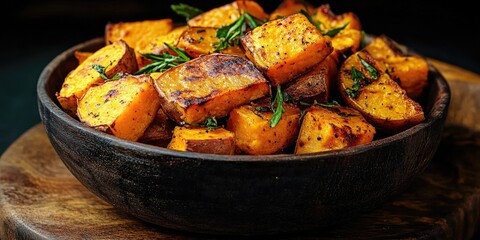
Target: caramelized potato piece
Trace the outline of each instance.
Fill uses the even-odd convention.
[[[296,101],[311,101],[316,100],[319,102],[328,102],[331,96],[335,85],[339,60],[336,52],[332,52],[331,54],[316,66],[313,70],[286,84],[284,91],[286,93]]]
[[[100,84],[104,82],[104,80],[99,73],[93,66],[98,65],[105,67],[105,75],[110,78],[119,73],[132,73],[138,70],[135,58],[135,54],[133,49],[126,44],[122,39],[112,44],[105,46],[94,53],[67,75],[60,91],[57,95],[57,99],[64,110],[72,116],[75,116],[77,109],[77,99],[81,98],[90,87],[96,84]]]
[[[332,11],[329,4],[323,4],[315,9],[314,13],[312,15],[313,20],[321,23],[320,26],[321,31],[325,33],[333,29],[339,28],[347,24],[345,29],[354,29],[361,30],[361,23],[357,15],[353,12],[348,12],[341,14],[337,15],[334,13]]]
[[[125,41],[127,44],[135,49],[142,49],[155,38],[159,36],[164,35],[171,31],[173,28],[173,23],[172,19],[160,19],[158,20],[148,20],[128,22],[108,23],[105,28],[105,34],[106,44],[110,44],[117,41],[121,39]]]
[[[295,154],[299,154],[319,152],[345,148],[367,143],[372,141],[376,132],[374,127],[364,119],[360,113],[354,109],[346,107],[324,107],[315,105],[308,108],[304,116],[296,144],[295,150]]]
[[[166,148],[174,150],[194,152],[215,154],[228,155],[233,155],[235,152],[235,142],[234,133],[231,132],[223,128],[219,128],[212,130],[208,130],[207,128],[203,128],[199,127],[191,128],[177,126],[174,130],[172,139]]]
[[[75,51],[74,54],[75,57],[78,61],[79,66],[82,63],[89,57],[94,53],[90,52],[85,52],[79,51]]]
[[[423,92],[428,86],[428,64],[426,60],[419,56],[409,55],[403,53],[398,44],[388,37],[383,35],[373,39],[364,49],[369,52],[372,57],[385,63],[387,71],[391,78],[398,82],[402,88],[406,90],[407,94],[410,98],[416,99],[421,96]]]
[[[137,141],[144,133],[144,132],[153,120],[160,107],[160,99],[153,85],[152,80],[148,75],[141,75],[139,76],[127,76],[115,81],[110,81],[98,86],[91,87],[79,101],[78,106],[78,114],[80,121],[91,127],[110,133],[120,138],[133,141]]]
[[[338,77],[339,90],[345,102],[350,106],[361,112],[363,116],[379,130],[388,133],[395,133],[408,128],[417,124],[424,120],[424,113],[421,106],[407,96],[405,90],[400,87],[389,75],[381,70],[386,68],[381,62],[377,61],[367,52],[363,50],[352,55],[344,61],[340,69]]]
[[[360,30],[354,29],[343,29],[336,35],[331,39],[332,45],[334,49],[334,51],[338,53],[339,54],[347,56],[347,57],[356,52],[360,47],[362,39],[362,33]]]
[[[247,33],[241,37],[241,42],[246,52],[247,58],[254,62],[255,66],[263,72],[270,80],[273,86],[281,85],[311,70],[330,54],[333,50],[329,37],[324,37],[314,25],[302,14],[295,14],[284,18],[268,22]]]
[[[166,71],[155,80],[155,84],[161,98],[163,108],[168,116],[173,120],[180,124],[187,123],[191,124],[202,123],[206,118],[213,117],[224,117],[234,108],[265,96],[269,94],[270,88],[267,81],[258,69],[250,62],[243,58],[237,56],[214,53],[200,57]]]
[[[314,13],[312,12],[316,9],[313,5],[306,1],[302,0],[283,0],[283,2],[271,13],[269,18],[270,20],[274,20],[298,13],[302,10],[304,10],[309,13]]]
[[[220,28],[224,26],[228,25],[232,23],[239,18],[242,13],[247,12],[257,18],[262,19],[267,19],[269,14],[266,14],[261,6],[257,2],[249,0],[238,0],[230,3],[217,8],[212,9],[197,16],[189,20],[188,21],[188,25],[194,27],[207,27]]]
[[[162,54],[170,50],[165,44],[166,43],[176,47],[180,37],[187,28],[188,30],[188,26],[179,26],[174,29],[168,33],[157,37],[151,40],[146,46],[137,48],[137,61],[139,69],[148,64],[152,62],[140,55],[143,54],[152,53],[155,54]]]
[[[278,153],[293,144],[297,136],[299,128],[300,110],[296,105],[286,103],[282,104],[285,110],[281,119],[275,127],[270,127],[270,123],[273,113],[270,109],[269,104],[251,105],[240,106],[232,111],[227,122],[227,129],[235,133],[235,139],[237,147],[244,152],[254,155],[261,155]]]
[[[210,54],[215,52],[215,48],[213,44],[220,41],[216,36],[216,28],[192,27],[184,32],[180,38],[177,47],[181,48],[185,50],[187,54],[193,58],[197,58],[201,55],[205,55]],[[237,55],[244,58],[244,53],[240,46],[234,45],[220,51],[220,53]]]
[[[173,130],[175,126],[175,123],[169,119],[167,115],[164,113],[163,109],[160,108],[157,112],[153,121],[145,131],[142,137],[137,141],[141,142],[162,147],[166,147],[172,138]]]

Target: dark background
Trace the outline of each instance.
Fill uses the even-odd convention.
[[[0,155],[17,137],[40,121],[36,101],[36,82],[43,68],[59,53],[76,44],[103,35],[106,22],[132,21],[149,19],[172,18],[177,21],[185,20],[175,15],[168,6],[175,1],[154,0],[150,1],[101,0],[97,1],[88,0],[66,1],[55,0],[35,1],[17,1],[2,4],[2,22],[0,70],[0,101],[2,106],[0,116]],[[383,1],[379,0],[369,1],[350,0],[340,1],[329,2],[333,11],[337,14],[348,11],[354,11],[359,17],[366,32],[373,34],[386,34],[397,41],[410,47],[425,56],[434,58],[480,73],[480,42],[476,27],[479,23],[476,9],[466,0],[459,0],[443,4],[433,0],[421,1],[406,0],[402,1]],[[198,1],[184,0],[183,2],[206,10],[232,1]],[[265,8],[266,12],[271,12],[281,1],[257,1]],[[317,7],[327,1],[309,1]]]

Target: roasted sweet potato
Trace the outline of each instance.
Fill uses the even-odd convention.
[[[340,55],[348,57],[349,56],[353,53],[355,53],[360,47],[362,40],[362,33],[360,30],[354,29],[343,29],[331,39],[332,45],[334,49],[334,51],[338,53]]]
[[[319,102],[326,102],[330,100],[336,82],[339,60],[336,52],[333,52],[316,66],[313,70],[286,84],[283,91],[286,93],[296,101],[311,101],[316,100]]]
[[[121,39],[125,41],[127,44],[135,49],[142,49],[148,44],[155,38],[159,36],[165,35],[173,29],[173,23],[172,19],[160,19],[158,20],[148,20],[128,22],[108,23],[105,28],[105,36],[106,44],[110,44],[117,41]]]
[[[89,88],[85,95],[79,100],[78,107],[78,114],[80,121],[91,127],[110,133],[120,138],[133,141],[137,141],[144,133],[144,132],[151,123],[160,107],[160,99],[153,85],[152,80],[149,75],[141,75],[137,76],[127,76],[118,80],[107,82],[101,85]]]
[[[398,82],[402,88],[406,90],[407,94],[410,98],[416,99],[421,96],[428,85],[428,64],[425,59],[417,55],[408,55],[402,51],[399,45],[390,38],[385,35],[383,35],[374,38],[364,49],[369,52],[372,57],[385,63],[388,73],[392,79]]]
[[[192,27],[184,31],[178,42],[177,47],[184,49],[188,55],[194,58],[204,55],[214,53],[215,51],[214,43],[221,41],[216,37],[217,29],[213,28],[196,27]],[[244,57],[244,52],[242,48],[237,45],[233,45],[235,46],[230,46],[225,49],[221,50],[220,53],[237,55],[243,57]]]
[[[259,19],[267,19],[269,14],[266,14],[261,6],[257,2],[249,0],[237,0],[225,5],[212,9],[197,16],[193,18],[188,21],[188,25],[194,27],[208,27],[219,28],[230,24],[239,18],[243,12],[247,12],[255,17]]]
[[[227,121],[227,129],[235,133],[235,139],[237,147],[242,151],[248,154],[259,155],[278,153],[293,144],[297,136],[299,128],[300,110],[296,105],[286,103],[282,104],[285,110],[281,119],[275,127],[270,127],[270,123],[273,113],[270,108],[270,104],[244,105],[234,109],[231,113]]]
[[[166,71],[155,80],[155,84],[161,98],[163,108],[168,116],[180,124],[186,123],[193,124],[203,122],[206,118],[213,117],[224,117],[234,108],[269,94],[270,88],[267,81],[258,69],[250,62],[243,58],[237,56],[214,53],[200,57]]]
[[[323,4],[315,9],[314,13],[312,15],[313,20],[321,23],[320,26],[321,31],[325,33],[333,29],[339,28],[347,24],[345,29],[355,29],[360,30],[362,29],[360,20],[357,15],[353,12],[348,12],[337,15],[338,14],[333,13],[329,4]]]
[[[168,116],[164,113],[163,109],[160,108],[157,112],[154,119],[142,136],[138,141],[140,142],[158,146],[162,147],[166,147],[171,140],[174,128],[176,124],[168,118]]]
[[[81,98],[92,85],[103,83],[104,80],[97,70],[94,69],[94,65],[105,67],[105,75],[110,78],[119,73],[132,73],[138,70],[135,58],[135,54],[133,48],[132,48],[122,40],[120,40],[98,50],[67,75],[60,91],[57,95],[57,99],[64,110],[71,115],[75,116],[77,108],[77,99]]]
[[[231,132],[223,128],[219,128],[212,130],[208,130],[207,128],[195,127],[190,128],[177,126],[174,130],[172,139],[167,148],[174,150],[204,153],[227,155],[233,155],[235,152],[235,142],[234,133]]]
[[[338,81],[339,90],[345,102],[350,106],[361,112],[363,116],[377,128],[377,130],[387,133],[394,133],[403,130],[424,121],[424,115],[422,107],[416,102],[409,98],[404,90],[386,73],[381,70],[386,68],[380,61],[376,60],[366,51],[362,50],[352,55],[346,59],[339,70]]]
[[[283,0],[281,4],[271,13],[270,14],[269,18],[270,20],[274,20],[298,13],[302,10],[312,14],[315,9],[313,5],[306,1],[302,0]]]
[[[324,107],[314,105],[307,109],[302,122],[295,149],[296,154],[312,153],[345,148],[362,144],[368,143],[372,141],[376,132],[375,128],[357,111],[353,108],[336,106],[332,107]]]
[[[270,80],[273,86],[280,85],[285,83],[311,70],[316,66],[332,52],[333,48],[329,37],[324,37],[314,25],[302,14],[295,14],[284,18],[271,21],[264,24],[247,33],[241,37],[241,42],[246,52],[247,58],[254,62],[255,66],[263,72]]]
[[[89,57],[94,53],[91,52],[76,51],[75,50],[74,55],[77,60],[79,65],[82,63]]]

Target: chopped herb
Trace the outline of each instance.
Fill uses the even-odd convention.
[[[346,27],[349,23],[348,22],[343,25],[337,28],[336,28],[329,30],[325,33],[322,34],[327,36],[328,36],[332,38],[337,35],[340,31],[346,28]]]
[[[170,5],[171,9],[176,13],[186,18],[186,20],[188,20],[204,12],[202,10],[197,8],[183,3],[178,3],[180,4],[174,4]]]
[[[106,67],[97,64],[93,64],[92,67],[92,68],[96,70],[105,81],[113,81],[118,79],[122,77],[122,74],[118,74],[118,73],[114,75],[114,76],[110,78],[106,75],[105,71]]]
[[[259,106],[255,108],[256,111],[261,112],[267,112],[271,111],[271,108],[269,107],[263,106]]]
[[[356,68],[352,66],[352,70],[351,77],[354,83],[352,87],[353,88],[347,88],[345,91],[350,97],[355,98],[358,96],[360,88],[360,80],[365,79],[365,77],[363,73],[357,70],[356,69]]]
[[[377,78],[378,80],[378,71],[372,66],[368,63],[362,58],[361,58],[359,54],[358,56],[362,64],[367,70],[370,74],[372,78],[376,80]]]
[[[201,36],[198,40],[198,42],[200,42],[204,40],[203,36],[202,38]]]
[[[331,103],[325,102],[327,103],[320,103],[316,100],[315,99],[313,103],[302,102],[301,100],[300,105],[307,106],[311,106],[315,105],[329,108],[339,106],[341,105],[336,101],[332,101]]]
[[[361,40],[360,49],[362,49],[366,47],[366,35],[365,31],[362,30],[361,33]]]
[[[184,50],[174,47],[167,43],[164,43],[167,47],[177,54],[177,56],[172,55],[167,52],[160,55],[151,53],[146,54],[142,54],[142,56],[154,62],[143,67],[138,71],[134,73],[134,75],[145,74],[149,74],[155,72],[163,72],[173,67],[177,66],[192,59],[186,54]]]
[[[201,29],[196,31],[198,32],[196,33],[203,33],[207,31],[205,29]]]
[[[209,117],[211,118],[206,118],[203,123],[197,124],[190,124],[191,126],[202,127],[206,128],[208,130],[214,130],[218,128],[219,128],[218,123],[215,117]]]
[[[215,48],[215,52],[217,52],[227,48],[230,46],[239,45],[240,41],[240,37],[247,32],[248,28],[253,29],[266,22],[263,20],[261,20],[253,16],[246,12],[245,12],[235,21],[229,25],[222,27],[217,30],[216,36],[219,41],[212,44]]]
[[[282,115],[285,111],[285,109],[283,107],[283,96],[280,85],[277,85],[277,91],[274,99],[271,104],[271,108],[274,112],[274,113],[271,118],[270,123],[270,127],[272,128],[276,126],[279,122],[281,119]],[[276,103],[276,108],[275,106]]]

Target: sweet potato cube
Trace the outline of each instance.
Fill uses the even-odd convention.
[[[293,80],[286,84],[284,91],[286,93],[296,101],[308,101],[308,102],[316,100],[319,102],[326,102],[330,100],[336,81],[339,60],[336,52],[333,52],[321,62],[311,71]]]
[[[235,152],[235,142],[234,133],[231,132],[223,128],[219,128],[211,130],[206,128],[198,127],[190,128],[177,126],[174,130],[172,139],[166,148],[174,150],[214,154],[229,155],[233,155]]]
[[[348,12],[337,15],[338,14],[333,13],[329,4],[323,4],[315,9],[314,13],[312,15],[313,20],[321,23],[320,26],[321,31],[325,33],[333,29],[339,28],[347,24],[345,29],[353,29],[362,30],[361,23],[357,15],[353,12]]]
[[[401,87],[406,91],[408,96],[413,99],[420,97],[428,85],[428,72],[429,70],[427,61],[422,57],[414,55],[408,55],[402,51],[399,45],[387,36],[381,34],[381,36],[374,38],[372,42],[365,47],[365,50],[369,52],[372,57],[376,59],[384,62],[386,66],[386,70],[392,79],[398,82]]]
[[[118,73],[132,73],[138,70],[133,48],[127,45],[122,39],[110,45],[108,45],[98,50],[84,61],[66,76],[61,89],[57,95],[57,99],[64,110],[72,116],[76,116],[77,104],[77,99],[81,98],[90,87],[104,82],[104,80],[99,73],[93,66],[97,65],[105,67],[105,75],[108,77],[112,77]]]
[[[141,75],[139,76],[128,76],[115,81],[110,81],[98,86],[91,87],[79,101],[78,108],[78,114],[80,121],[89,126],[112,134],[120,138],[133,141],[137,141],[144,133],[144,132],[153,120],[160,107],[160,99],[153,85],[152,80],[148,75]]]
[[[336,35],[331,39],[332,45],[334,49],[335,52],[342,55],[348,56],[356,52],[360,47],[362,39],[362,33],[360,30],[354,29],[343,29]]]
[[[245,12],[247,12],[257,18],[262,19],[267,19],[269,14],[266,14],[261,6],[257,2],[249,0],[237,0],[225,5],[212,9],[197,16],[193,18],[188,21],[188,25],[194,27],[208,27],[219,28],[228,25],[232,23],[236,20]]]
[[[215,52],[215,48],[213,44],[220,41],[216,36],[217,29],[213,28],[195,27],[191,27],[184,32],[180,38],[177,47],[184,49],[189,56],[196,58],[202,55],[210,54]],[[230,46],[225,49],[221,50],[220,53],[237,55],[243,57],[244,57],[244,52],[239,45],[233,45],[235,46]]]
[[[295,149],[296,154],[312,153],[345,148],[367,143],[372,141],[376,132],[375,128],[363,118],[360,113],[352,108],[344,107],[332,107],[312,106],[307,109],[302,122]]]
[[[227,122],[227,129],[235,133],[235,139],[237,147],[242,151],[248,154],[257,155],[261,155],[279,153],[286,148],[293,144],[297,136],[299,128],[300,111],[298,107],[292,104],[284,103],[283,106],[285,111],[282,115],[281,119],[275,127],[270,127],[270,123],[273,113],[269,108],[269,104],[249,105],[240,106],[232,111]]]
[[[284,18],[268,22],[252,30],[241,37],[241,42],[246,52],[247,58],[251,60],[255,65],[259,69],[269,78],[273,86],[280,85],[285,83],[311,70],[316,66],[332,52],[333,48],[329,37],[324,37],[314,25],[302,14],[295,14]]]
[[[214,53],[215,54],[205,55],[170,69],[161,74],[155,81],[156,88],[160,95],[163,109],[170,118],[180,124],[186,123],[191,124],[202,123],[206,118],[213,117],[224,117],[234,108],[265,96],[269,94],[270,90],[268,82],[261,73],[252,63],[245,59],[237,56]]]
[[[121,39],[125,41],[127,44],[135,49],[139,49],[143,48],[148,44],[155,38],[159,36],[164,35],[171,31],[173,28],[173,23],[172,19],[161,19],[157,20],[149,20],[126,22],[112,23],[108,23],[105,28],[105,34],[106,44],[110,44],[117,41]]]
[[[302,10],[312,14],[315,9],[313,5],[306,1],[302,0],[283,0],[280,4],[274,11],[270,13],[269,19],[271,20],[275,20],[279,18],[281,18],[294,14],[298,13]]]

